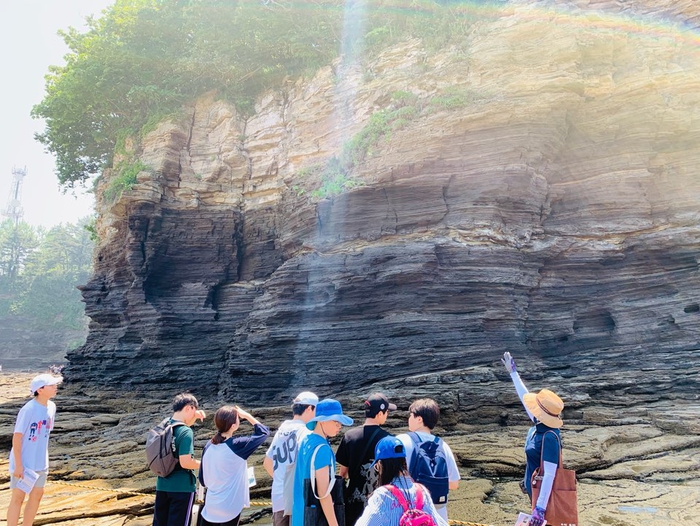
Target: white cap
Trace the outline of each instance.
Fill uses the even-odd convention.
[[[318,396],[312,392],[306,391],[301,393],[293,400],[293,404],[299,404],[317,406],[319,401]]]
[[[32,394],[37,391],[41,388],[47,386],[55,385],[60,383],[64,380],[61,376],[55,377],[50,374],[46,373],[36,376],[31,382],[30,387],[30,391]]]

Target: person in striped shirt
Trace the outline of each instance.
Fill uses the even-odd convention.
[[[379,473],[379,486],[370,496],[366,507],[363,513],[356,523],[356,526],[398,526],[405,509],[394,495],[388,485],[394,486],[404,495],[404,499],[412,506],[422,510],[431,516],[436,526],[448,526],[447,521],[439,515],[426,488],[411,479],[406,462],[406,450],[401,440],[392,436],[387,436],[379,441],[375,449],[375,461],[373,466]],[[417,506],[418,499],[417,492],[421,493],[422,507]]]

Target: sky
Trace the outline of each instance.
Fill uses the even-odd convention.
[[[0,20],[4,21],[0,37],[0,47],[3,51],[4,60],[2,89],[0,98],[2,121],[0,125],[0,211],[5,210],[12,187],[13,167],[26,168],[27,174],[22,183],[22,204],[24,211],[24,221],[34,226],[50,227],[62,223],[74,223],[80,218],[92,214],[94,210],[93,195],[79,190],[72,195],[59,189],[53,156],[45,152],[43,146],[34,139],[34,133],[44,131],[44,122],[30,118],[31,108],[44,97],[44,77],[50,65],[61,65],[68,48],[57,34],[57,30],[71,27],[84,28],[86,16],[99,15],[104,8],[114,3],[114,0],[0,0]]]

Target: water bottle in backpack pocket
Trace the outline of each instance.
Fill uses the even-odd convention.
[[[407,433],[415,445],[410,465],[410,473],[413,480],[425,486],[429,491],[434,504],[447,504],[449,489],[449,479],[447,461],[444,450],[441,446],[441,439],[437,437],[430,441],[422,441],[419,435],[414,432]]]

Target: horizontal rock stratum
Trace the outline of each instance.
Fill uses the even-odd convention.
[[[194,101],[183,118],[164,122],[130,150],[151,170],[140,172],[137,185],[113,203],[100,199],[95,273],[82,291],[91,323],[87,344],[69,355],[68,380],[111,387],[217,393],[259,404],[285,403],[303,387],[339,397],[383,387],[402,400],[430,394],[445,404],[448,421],[499,421],[502,404],[516,405],[516,397],[495,401],[493,365],[506,349],[523,363],[533,383],[551,387],[564,395],[572,420],[585,421],[591,401],[627,408],[663,400],[697,401],[700,306],[698,259],[700,252],[700,54],[698,33],[662,24],[660,10],[636,1],[633,19],[619,11],[630,3],[589,1],[567,9],[520,1],[489,12],[471,26],[467,44],[432,53],[419,41],[404,42],[363,65],[340,62],[262,96],[248,119],[214,95]],[[667,12],[692,25],[699,11],[692,3],[668,2]],[[98,187],[98,197],[110,180],[109,170]]]

